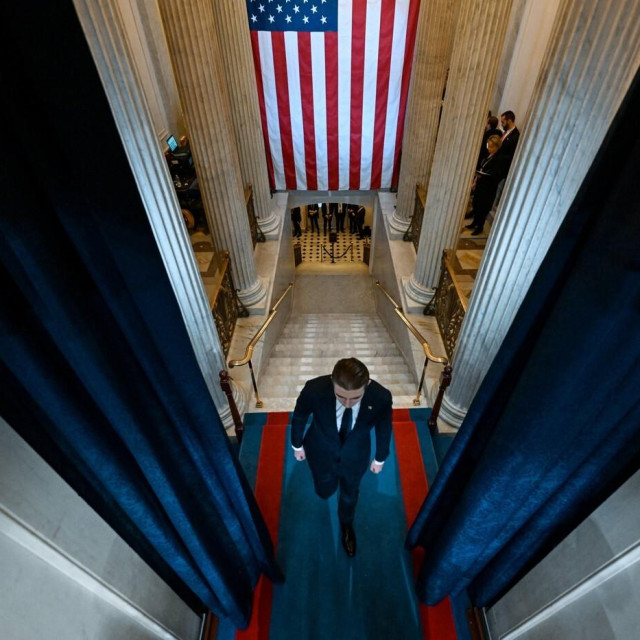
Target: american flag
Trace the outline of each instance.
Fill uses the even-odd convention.
[[[350,190],[388,188],[397,185],[400,153],[420,0],[246,0],[271,188],[281,190]]]

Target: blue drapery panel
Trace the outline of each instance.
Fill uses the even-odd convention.
[[[70,2],[51,2],[32,7],[27,18],[8,2],[2,9],[5,24],[13,25],[2,42],[0,107],[5,130],[0,176],[2,211],[0,218],[0,410],[3,416],[196,611],[206,607],[244,627],[250,615],[252,590],[261,572],[279,579],[269,536],[201,375],[95,69]]]
[[[640,466],[640,212],[640,88],[637,78],[539,271],[496,358],[480,388],[406,541],[409,546],[422,545],[427,553],[416,585],[420,598],[429,605],[466,588],[477,605],[490,605],[573,529]],[[549,152],[560,153],[549,140]]]

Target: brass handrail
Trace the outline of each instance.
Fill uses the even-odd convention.
[[[293,283],[290,283],[271,309],[268,317],[250,341],[245,351],[243,359],[231,360],[228,363],[229,368],[232,368],[248,364],[250,369],[252,382],[256,398],[256,408],[261,408],[263,404],[259,396],[257,385],[254,374],[251,360],[254,349],[256,345],[276,315],[278,307],[293,287]]]
[[[433,362],[444,365],[448,364],[448,359],[443,356],[438,356],[434,355],[428,342],[411,322],[407,319],[402,310],[402,309],[388,292],[384,288],[380,282],[376,280],[376,284],[392,304],[393,304],[395,313],[396,313],[414,336],[421,344],[424,352],[427,359]]]
[[[392,304],[395,312],[406,326],[415,338],[421,343],[425,357],[422,372],[415,399],[413,401],[414,406],[419,406],[422,389],[426,373],[426,369],[429,361],[444,365],[443,371],[440,377],[440,387],[430,415],[428,421],[428,425],[432,434],[435,434],[437,429],[437,420],[444,392],[451,382],[451,376],[452,370],[447,357],[434,355],[428,342],[411,322],[407,318],[401,308],[390,294],[386,290],[378,280],[375,284]]]

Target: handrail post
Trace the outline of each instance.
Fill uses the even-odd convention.
[[[413,401],[414,406],[419,406],[422,398],[420,398],[424,381],[426,375],[426,371],[428,364],[429,360],[426,356],[424,362],[421,377],[417,391],[416,397]]]
[[[446,365],[440,377],[440,387],[432,410],[428,422],[428,427],[431,435],[436,435],[437,431],[437,420],[445,391],[451,382],[452,376],[452,369],[450,365]]]
[[[257,385],[252,364],[252,360],[249,360],[248,363],[249,368],[253,387],[256,399],[255,408],[263,408],[263,403],[259,396],[259,394]]]
[[[233,396],[231,385],[231,378],[226,370],[219,371],[220,385],[228,400],[234,424],[235,434],[239,444],[242,441],[244,430],[243,422]]]

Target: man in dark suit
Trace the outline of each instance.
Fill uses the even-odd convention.
[[[360,205],[357,209],[356,214],[356,227],[359,239],[364,239],[364,234],[363,232],[365,219],[366,211],[364,206]]]
[[[335,207],[336,219],[336,232],[344,232],[345,228],[346,206],[348,205],[334,203]]]
[[[515,115],[513,111],[505,111],[501,116],[501,124],[504,132],[502,136],[500,154],[504,176],[506,178],[514,156],[519,139],[520,133],[518,129],[515,125]]]
[[[346,204],[347,209],[346,210],[349,223],[349,233],[353,234],[357,232],[356,215],[357,207],[356,205]]]
[[[300,207],[295,207],[291,209],[291,218],[293,226],[293,236],[298,238],[302,236],[301,227],[301,212]]]
[[[319,235],[319,224],[318,220],[319,214],[319,209],[317,204],[311,204],[307,206],[307,216],[308,226],[307,231],[313,232],[315,230]]]
[[[326,500],[339,489],[338,515],[341,526],[342,544],[348,556],[353,557],[356,551],[356,540],[353,523],[361,480],[368,468],[375,474],[380,472],[388,455],[392,428],[392,397],[390,392],[378,383],[370,379],[367,367],[354,357],[337,361],[331,375],[322,376],[308,381],[298,397],[292,419],[291,440],[296,461],[308,461],[317,495]],[[376,436],[376,450],[374,459],[370,462],[371,442],[370,433],[374,428]],[[311,424],[305,433],[308,416],[312,416]]]
[[[323,203],[321,206],[323,222],[323,232],[326,237],[327,231],[331,232],[331,228],[333,215],[333,211],[329,204]]]

